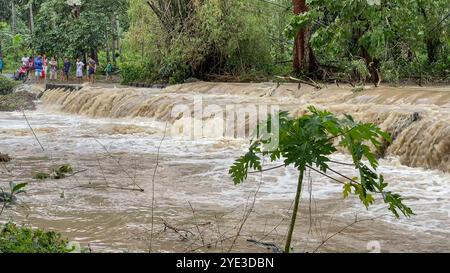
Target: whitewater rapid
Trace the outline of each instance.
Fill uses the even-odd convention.
[[[177,235],[164,230],[163,220],[179,227],[192,227],[193,220],[212,225],[205,232],[206,240],[213,240],[217,234],[232,234],[242,218],[243,211],[254,193],[258,189],[255,210],[243,230],[243,238],[238,241],[235,251],[266,251],[246,242],[247,238],[262,239],[282,244],[287,225],[286,219],[294,196],[297,177],[294,169],[280,169],[260,175],[252,175],[244,185],[234,186],[228,174],[228,167],[248,148],[248,140],[207,136],[192,140],[168,133],[167,126],[175,124],[179,118],[170,116],[170,108],[181,103],[193,105],[193,96],[202,95],[204,104],[229,105],[271,104],[299,115],[303,113],[307,105],[315,104],[337,113],[350,113],[360,120],[374,122],[394,134],[396,139],[386,152],[386,158],[380,160],[380,171],[390,184],[390,189],[405,196],[405,202],[417,215],[409,219],[394,219],[381,201],[366,211],[355,197],[343,201],[341,185],[311,172],[311,184],[305,183],[299,222],[294,245],[297,251],[312,251],[326,236],[352,222],[356,214],[361,218],[378,218],[373,221],[361,223],[328,243],[321,251],[366,252],[369,243],[378,242],[383,252],[446,252],[450,251],[450,180],[449,167],[449,94],[447,89],[417,90],[386,88],[355,94],[348,90],[335,87],[320,91],[304,88],[298,91],[296,85],[286,85],[277,88],[275,84],[223,84],[197,83],[171,87],[167,90],[107,88],[86,88],[78,92],[51,90],[45,92],[36,111],[26,112],[27,117],[45,151],[38,144],[21,113],[0,113],[0,152],[8,154],[15,159],[2,169],[0,185],[5,187],[10,180],[29,182],[28,191],[20,200],[27,206],[11,209],[7,215],[30,225],[57,230],[72,240],[77,240],[97,251],[147,251],[149,229],[151,225],[152,181],[158,153],[159,159],[155,182],[155,221],[158,232],[154,243],[158,252],[191,250],[188,243],[180,241]],[[33,172],[68,162],[82,173],[63,180],[38,182],[31,178]],[[143,188],[145,192],[119,190],[118,187],[132,188],[135,183]],[[348,176],[354,175],[354,169],[347,167],[335,166]],[[346,154],[337,154],[333,159],[345,162],[350,160]],[[200,251],[222,251],[218,247]],[[197,215],[192,215],[191,204]]]

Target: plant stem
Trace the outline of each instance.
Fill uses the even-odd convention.
[[[291,245],[293,233],[297,216],[300,200],[304,175],[304,171],[300,171],[298,182],[297,190],[292,216],[288,234],[285,247],[285,253],[289,253]]]

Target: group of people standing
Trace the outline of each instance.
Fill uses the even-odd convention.
[[[47,78],[51,81],[56,81],[58,72],[58,63],[56,57],[52,57],[49,62],[45,54],[43,55],[39,55],[35,57],[32,56],[28,57],[24,56],[22,59],[22,66],[21,70],[26,73],[26,78],[29,79],[34,76],[36,81],[39,83]],[[83,63],[80,58],[77,58],[75,63],[76,71],[76,77],[79,83],[83,82],[84,73],[84,69],[87,65],[87,72],[88,78],[90,83],[93,84],[95,80],[95,74],[97,70],[97,62],[91,58],[88,59],[87,64]],[[69,81],[72,64],[68,58],[64,58],[63,63],[61,67],[61,81]],[[48,77],[48,69],[50,73]]]

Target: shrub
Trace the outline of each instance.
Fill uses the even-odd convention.
[[[141,65],[135,64],[122,64],[120,67],[120,72],[122,83],[126,85],[135,82],[151,83],[155,82],[158,78],[158,74],[154,65],[150,63]]]
[[[20,227],[12,223],[7,223],[2,228],[0,232],[0,253],[68,253],[74,250],[67,247],[68,241],[62,238],[61,234],[55,232],[40,230],[42,229],[33,230],[24,226]]]
[[[16,86],[18,86],[18,83],[10,79],[0,76],[0,95],[5,95],[11,93]]]

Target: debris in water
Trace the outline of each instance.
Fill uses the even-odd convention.
[[[0,162],[5,162],[3,163],[10,162],[12,160],[10,156],[9,155],[0,153]]]

